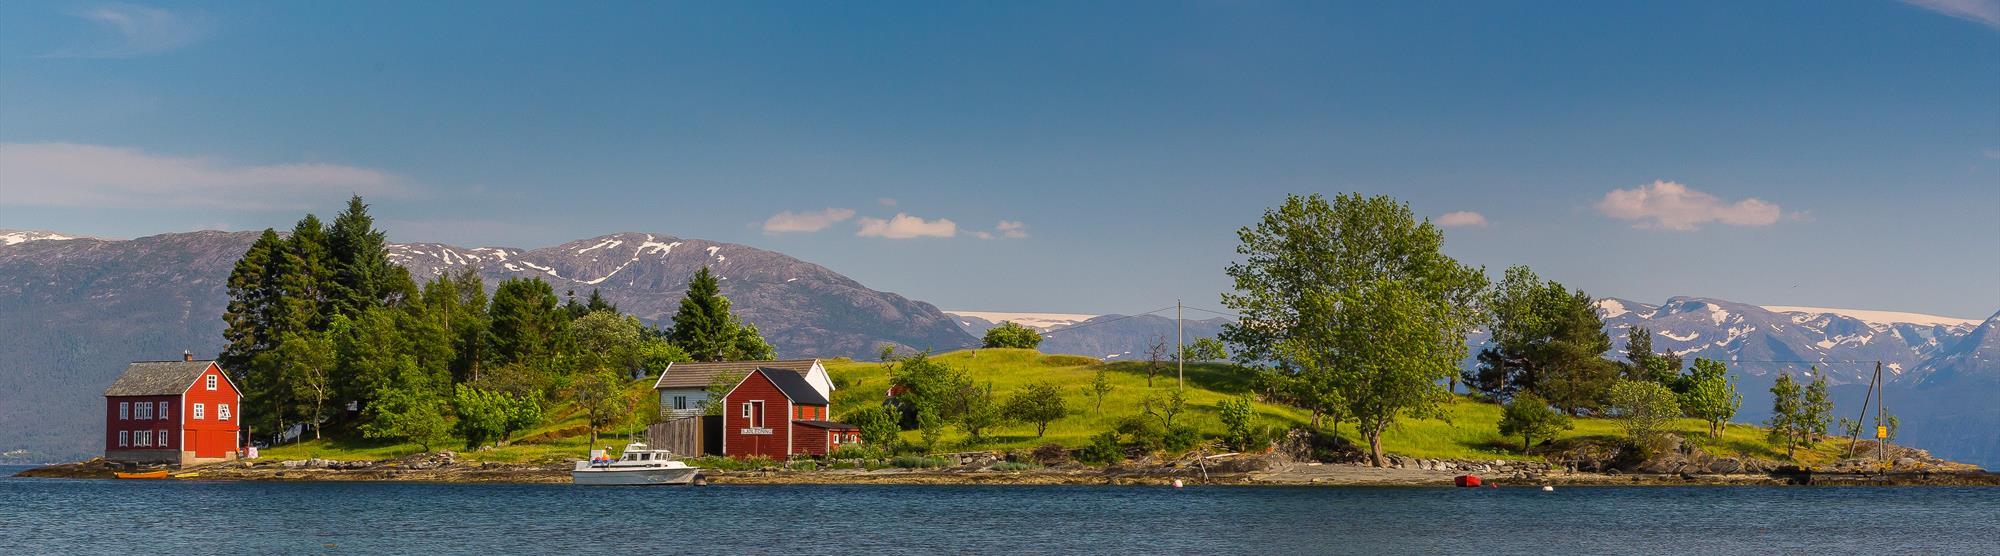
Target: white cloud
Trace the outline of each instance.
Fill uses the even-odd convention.
[[[774,234],[796,232],[816,232],[821,231],[835,223],[849,219],[856,215],[853,209],[828,207],[819,211],[797,212],[784,211],[772,216],[764,222],[762,228],[765,234]]]
[[[1686,231],[1697,230],[1702,224],[1713,222],[1737,226],[1767,226],[1778,222],[1785,214],[1778,205],[1753,198],[1728,203],[1711,194],[1691,189],[1682,184],[1666,181],[1656,181],[1651,184],[1628,189],[1617,189],[1607,193],[1596,205],[1600,213],[1613,218],[1636,221],[1634,227]]]
[[[1029,237],[1024,223],[1017,221],[1011,221],[1002,219],[998,223],[995,228],[1003,237],[1016,239]]]
[[[1905,3],[1948,16],[1979,23],[2000,31],[2000,0],[1903,0]]]
[[[898,200],[893,198],[884,197],[876,199],[879,205],[886,206],[898,206]]]
[[[43,56],[50,58],[124,58],[141,56],[169,51],[199,42],[209,34],[210,26],[204,17],[181,14],[162,9],[127,4],[109,3],[78,11],[72,14],[105,28],[116,36],[105,43],[54,52]]]
[[[0,205],[31,206],[116,206],[215,207],[263,209],[313,206],[328,199],[342,199],[349,195],[396,195],[410,192],[401,179],[386,172],[361,167],[323,163],[297,163],[266,165],[240,165],[203,157],[187,157],[153,154],[129,148],[65,143],[0,143]]]
[[[928,221],[922,218],[900,213],[888,220],[873,218],[862,218],[858,220],[861,226],[856,235],[862,237],[877,237],[889,239],[907,239],[925,237],[954,237],[957,232],[957,226],[952,220],[941,218]]]
[[[1488,225],[1488,221],[1481,213],[1470,211],[1456,211],[1441,215],[1434,222],[1440,227],[1484,227]]]

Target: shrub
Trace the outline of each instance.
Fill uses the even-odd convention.
[[[870,445],[842,445],[834,450],[828,457],[836,460],[855,459],[880,459],[885,455],[881,448]]]
[[[1074,452],[1073,457],[1079,461],[1092,464],[1105,465],[1122,461],[1124,457],[1123,448],[1119,445],[1117,432],[1105,432],[1093,437],[1090,443]]]
[[[785,466],[792,471],[816,471],[820,468],[816,461],[809,459],[797,459],[790,462]]]
[[[930,469],[943,468],[949,466],[948,462],[942,458],[922,456],[899,456],[889,461],[890,466],[909,469]]]
[[[1162,439],[1162,447],[1171,452],[1185,452],[1201,442],[1201,437],[1197,429],[1189,425],[1179,424],[1166,431]]]
[[[769,457],[761,454],[757,454],[739,460],[745,469],[760,469],[776,466],[776,461]]]

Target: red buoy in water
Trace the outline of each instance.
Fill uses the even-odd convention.
[[[1454,483],[1458,487],[1476,488],[1482,486],[1482,481],[1477,475],[1468,475],[1455,476]]]

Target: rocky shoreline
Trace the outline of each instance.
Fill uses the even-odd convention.
[[[1750,472],[1714,473],[1689,470],[1662,472],[1608,470],[1578,471],[1541,462],[1439,460],[1396,457],[1384,469],[1352,463],[1299,462],[1277,454],[1215,456],[1139,462],[1103,467],[1066,463],[1025,470],[995,471],[1000,455],[957,454],[955,466],[938,469],[839,469],[799,470],[779,468],[704,471],[705,481],[717,485],[1165,485],[1177,481],[1198,485],[1446,487],[1460,474],[1480,475],[1487,484],[1505,487],[1546,486],[2000,486],[2000,475],[1964,466],[1953,467],[1908,465],[1883,469],[1782,467]],[[568,484],[570,464],[520,464],[462,461],[449,451],[394,460],[367,461],[309,460],[234,462],[187,467],[176,474],[193,474],[178,480],[233,481],[397,481],[447,483]],[[109,479],[126,467],[99,460],[26,469],[18,477]]]

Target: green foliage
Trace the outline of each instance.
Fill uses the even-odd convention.
[[[1609,389],[1618,378],[1618,367],[1601,356],[1612,346],[1590,296],[1581,290],[1570,290],[1554,280],[1544,281],[1525,265],[1509,268],[1493,293],[1493,346],[1481,352],[1478,367],[1464,377],[1470,387],[1494,399],[1504,399],[1522,391],[1534,392],[1571,415],[1602,409]],[[1649,339],[1643,344],[1650,350]]]
[[[496,364],[519,364],[548,374],[559,374],[555,364],[557,352],[567,328],[557,306],[558,301],[551,286],[538,278],[511,278],[502,282],[494,293],[489,310],[490,332],[488,339],[492,362]]]
[[[863,444],[873,446],[892,447],[899,441],[898,436],[901,429],[898,418],[887,405],[873,404],[850,410],[843,418],[844,422],[859,428]]]
[[[728,299],[720,294],[718,281],[705,265],[691,280],[687,291],[674,317],[670,338],[697,361],[723,361],[732,349],[736,336]]]
[[[405,270],[387,260],[386,234],[374,228],[373,218],[367,212],[368,207],[358,195],[350,199],[347,207],[331,224],[326,232],[328,270],[332,280],[325,292],[332,314],[354,316],[370,308],[397,305],[413,296],[415,287]]]
[[[619,315],[608,310],[588,313],[569,322],[569,333],[575,343],[578,367],[584,369],[604,369],[624,373],[632,373],[644,368],[640,356],[649,341],[654,341],[649,331],[636,317]]]
[[[466,440],[466,448],[471,449],[484,445],[489,439],[500,437],[507,423],[509,402],[503,393],[484,391],[459,383],[454,389],[453,406],[458,417],[454,430]]]
[[[1062,388],[1053,382],[1038,382],[1018,391],[1009,397],[1004,407],[1004,412],[1011,421],[1030,423],[1036,426],[1036,438],[1043,437],[1049,424],[1068,415],[1070,410],[1063,396]]]
[[[1697,358],[1688,375],[1677,381],[1681,385],[1680,404],[1687,416],[1702,420],[1709,424],[1709,437],[1720,438],[1728,421],[1735,416],[1742,403],[1742,396],[1737,392],[1735,382],[1728,377],[1726,365],[1719,361]]]
[[[622,378],[610,371],[582,372],[571,385],[569,394],[572,402],[585,412],[591,432],[591,443],[595,445],[598,431],[603,429],[621,415],[630,415],[633,405],[621,395]]]
[[[899,456],[890,460],[890,466],[908,469],[939,469],[948,467],[952,464],[943,458],[920,456]]]
[[[983,348],[1010,348],[1035,349],[1042,340],[1041,335],[1032,329],[1015,323],[1011,321],[1003,321],[997,326],[989,329],[985,332],[983,340]]]
[[[1223,400],[1217,404],[1218,415],[1226,430],[1224,440],[1236,450],[1249,452],[1260,449],[1270,441],[1268,427],[1257,425],[1254,404],[1248,395]]]
[[[924,451],[930,452],[935,451],[937,446],[943,435],[946,421],[935,408],[922,408],[917,411],[916,419]]]
[[[1090,443],[1070,454],[1074,459],[1080,462],[1099,465],[1105,465],[1119,462],[1124,459],[1123,448],[1119,445],[1117,432],[1104,432],[1091,438]]]
[[[364,437],[398,439],[416,443],[426,452],[448,440],[451,426],[447,418],[447,401],[430,385],[422,384],[424,378],[419,376],[413,365],[405,365],[399,374],[400,383],[383,387],[375,401],[368,406],[369,421],[362,426]]]
[[[1522,453],[1528,453],[1535,439],[1552,439],[1562,431],[1573,428],[1570,418],[1550,407],[1547,401],[1531,393],[1523,393],[1513,397],[1505,406],[1502,418],[1498,424],[1499,433],[1504,436],[1519,436],[1522,440]]]
[[[1465,350],[1463,338],[1482,318],[1483,271],[1462,265],[1441,252],[1443,234],[1431,223],[1418,221],[1407,205],[1388,197],[1336,196],[1331,203],[1320,195],[1290,196],[1282,206],[1267,211],[1257,226],[1239,229],[1241,261],[1228,267],[1236,291],[1224,295],[1223,303],[1244,316],[1238,322],[1225,325],[1222,337],[1236,348],[1236,359],[1248,363],[1275,361],[1285,399],[1312,410],[1315,425],[1322,415],[1350,415],[1359,421],[1377,466],[1386,464],[1380,446],[1382,433],[1400,418],[1435,414],[1437,405],[1449,396],[1446,386]]]
[[[1806,404],[1801,389],[1788,373],[1781,373],[1770,390],[1773,396],[1773,407],[1771,415],[1767,421],[1769,442],[1774,446],[1783,448],[1788,458],[1795,456],[1796,448],[1807,446],[1807,425],[1804,421]]]
[[[1148,396],[1143,403],[1143,413],[1152,418],[1158,420],[1162,429],[1171,430],[1175,427],[1174,419],[1186,411],[1186,399],[1184,390],[1175,389],[1164,395],[1156,394]]]
[[[1091,382],[1085,392],[1095,398],[1095,409],[1101,414],[1105,397],[1112,392],[1115,387],[1111,382],[1108,375],[1109,367],[1099,366],[1095,371]]]
[[[1193,361],[1218,361],[1228,359],[1227,348],[1221,340],[1214,338],[1204,337],[1195,339],[1192,343],[1188,344],[1183,355],[1186,360]]]
[[[1657,382],[1674,389],[1677,393],[1681,392],[1680,379],[1681,356],[1671,353],[1660,354],[1652,351],[1652,334],[1648,328],[1635,326],[1627,329],[1626,362],[1619,365],[1624,379]]]
[[[1003,472],[1027,471],[1041,468],[1033,463],[1008,461],[995,462],[990,467],[990,471]]]
[[[710,382],[704,389],[706,396],[700,403],[700,408],[705,416],[722,416],[726,410],[724,396],[743,380],[744,376],[738,373],[729,371],[721,371],[712,376]]]
[[[304,423],[310,424],[315,439],[320,438],[322,425],[330,417],[328,404],[336,393],[335,377],[336,355],[331,333],[305,332],[287,337],[274,353],[280,365],[284,367],[283,377],[291,391],[291,397],[300,402],[298,415]],[[349,326],[344,316],[336,316],[332,329],[338,331]]]
[[[1645,448],[1653,446],[1674,419],[1680,416],[1681,412],[1675,395],[1671,390],[1656,382],[1620,380],[1611,387],[1608,400],[1609,414],[1619,421],[1626,435],[1635,445]]]
[[[956,417],[956,424],[968,436],[967,445],[976,445],[985,441],[984,431],[1005,422],[1007,416],[993,395],[991,382],[981,386],[967,382],[957,389],[948,406],[949,412]]]
[[[680,347],[654,337],[643,343],[638,350],[638,361],[648,375],[657,375],[661,373],[672,363],[693,361],[692,357]]]

